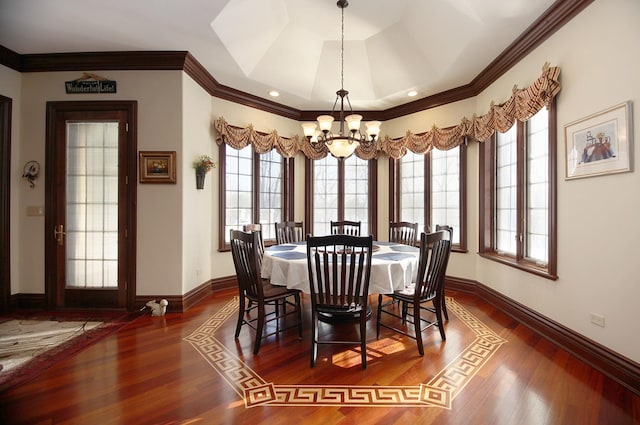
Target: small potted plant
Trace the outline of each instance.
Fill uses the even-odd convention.
[[[196,174],[196,183],[197,189],[203,189],[205,176],[209,171],[217,166],[217,165],[208,154],[204,154],[198,157],[198,158],[193,164]]]

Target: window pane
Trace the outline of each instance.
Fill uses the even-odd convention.
[[[226,173],[225,178],[226,186],[225,201],[226,205],[225,216],[225,241],[229,242],[229,233],[231,229],[241,229],[244,224],[253,223],[252,214],[252,203],[253,177],[252,154],[251,144],[241,150],[237,150],[228,146],[226,147],[225,170]]]
[[[453,244],[458,244],[460,240],[460,224],[459,220],[460,196],[460,172],[459,168],[460,160],[460,147],[445,151],[441,151],[437,149],[433,149],[430,154],[431,162],[431,177],[430,181],[431,185],[431,229],[435,229],[436,225],[448,225],[453,227]]]
[[[424,229],[425,221],[425,193],[424,166],[425,156],[408,151],[400,160],[400,221],[417,222],[420,233]]]
[[[314,178],[313,205],[313,215],[314,219],[313,226],[313,233],[317,235],[323,235],[330,234],[330,220],[337,220],[338,214],[338,188],[337,184],[338,170],[338,160],[331,156],[328,156],[320,160],[313,161]]]
[[[344,203],[345,207],[344,216],[344,220],[361,221],[361,235],[369,235],[368,214],[369,183],[368,174],[368,161],[359,158],[355,156],[351,156],[344,161],[345,169],[345,196]]]
[[[269,153],[259,155],[260,161],[260,199],[259,214],[263,237],[265,239],[275,239],[275,227],[274,223],[282,221],[282,202],[283,172],[283,160],[276,150],[271,150]]]
[[[526,171],[527,169],[526,198],[527,208],[525,237],[526,241],[525,250],[525,256],[540,263],[546,264],[548,260],[548,239],[549,235],[548,212],[548,189],[549,185],[548,174],[549,152],[548,127],[548,110],[544,108],[527,122],[526,146],[527,156]]]
[[[514,255],[516,255],[517,251],[516,235],[517,233],[517,126],[515,125],[505,133],[498,133],[496,147],[496,246],[496,250]]]

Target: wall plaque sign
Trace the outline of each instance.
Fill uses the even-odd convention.
[[[67,94],[96,93],[116,93],[116,81],[110,80],[91,73],[83,73],[82,77],[74,80],[65,82],[65,89]]]

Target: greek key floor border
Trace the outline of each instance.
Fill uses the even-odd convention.
[[[452,298],[447,297],[447,309],[472,330],[476,337],[463,351],[428,382],[412,386],[292,385],[281,385],[265,381],[261,377],[215,337],[216,330],[229,318],[237,315],[238,298],[236,297],[185,338],[244,401],[247,408],[265,405],[272,406],[309,406],[392,407],[437,407],[450,409],[455,398],[507,340],[499,336]]]

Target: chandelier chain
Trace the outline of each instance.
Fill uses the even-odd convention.
[[[344,90],[344,7],[342,7],[341,10],[341,90]]]

